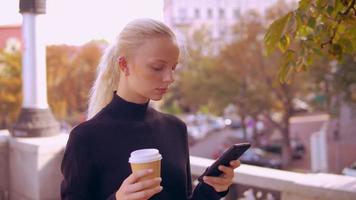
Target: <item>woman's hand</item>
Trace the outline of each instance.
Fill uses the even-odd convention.
[[[116,193],[115,196],[117,200],[146,200],[150,198],[155,194],[160,192],[162,190],[162,186],[160,186],[161,178],[155,178],[147,180],[142,181],[138,181],[142,178],[152,173],[154,171],[150,169],[146,170],[141,170],[134,173],[133,173],[125,179],[119,189]]]
[[[234,171],[234,169],[240,166],[240,162],[239,160],[235,160],[230,162],[230,166],[228,167],[221,165],[219,166],[219,170],[223,172],[223,174],[222,175],[218,177],[206,176],[203,177],[204,182],[211,186],[218,192],[222,192],[228,190],[229,186],[233,183]]]

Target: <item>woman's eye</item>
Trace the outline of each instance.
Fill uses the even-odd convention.
[[[153,70],[158,71],[164,70],[162,69],[165,67],[153,67],[152,66]]]

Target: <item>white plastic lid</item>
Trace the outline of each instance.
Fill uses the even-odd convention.
[[[162,158],[162,157],[158,150],[153,148],[151,149],[141,149],[131,152],[129,160],[130,163],[144,163],[151,162],[159,160],[163,159]]]

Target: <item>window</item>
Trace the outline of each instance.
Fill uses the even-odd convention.
[[[235,18],[236,19],[240,18],[240,10],[238,9],[234,9],[234,13],[233,14]]]
[[[179,11],[178,15],[179,15],[180,20],[185,20],[187,13],[186,9],[182,8],[180,8]]]
[[[199,9],[195,9],[194,14],[195,12],[195,18],[198,19],[200,18],[200,10]]]
[[[214,16],[213,15],[212,9],[208,9],[207,13],[208,19],[210,19]]]
[[[222,18],[220,19],[225,18],[225,10],[221,8],[219,10],[219,17]]]
[[[220,28],[219,31],[219,37],[225,37],[226,35],[226,30],[228,29]]]

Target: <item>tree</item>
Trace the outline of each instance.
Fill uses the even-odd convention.
[[[60,121],[64,121],[68,122],[72,125],[84,120],[87,107],[87,101],[90,88],[94,79],[97,64],[101,55],[102,46],[105,43],[99,42],[92,42],[80,47],[61,45],[55,45],[47,47],[46,53],[47,69],[47,76],[48,102],[56,117]],[[12,51],[0,50],[0,129],[8,128],[14,123],[21,108],[22,97],[21,86],[22,81],[21,76],[21,51]]]
[[[244,16],[240,23],[234,28],[236,32],[235,39],[232,43],[228,44],[223,47],[218,55],[204,53],[204,48],[191,48],[189,59],[187,59],[186,68],[180,75],[179,80],[179,86],[182,94],[181,99],[188,104],[196,107],[206,107],[211,111],[220,114],[227,105],[231,103],[237,107],[238,113],[243,122],[246,117],[251,117],[257,121],[257,118],[262,117],[268,120],[281,133],[283,141],[283,159],[286,165],[291,158],[291,154],[289,136],[289,119],[295,113],[293,101],[303,90],[303,82],[299,82],[298,77],[292,76],[296,80],[294,84],[281,83],[276,79],[278,70],[279,63],[282,59],[281,53],[276,52],[272,54],[273,59],[266,59],[263,54],[263,45],[262,36],[266,28],[260,16],[251,11],[248,16]],[[188,43],[194,47],[200,47],[204,45],[204,41],[209,41],[208,37],[200,32],[195,35],[201,36]],[[279,119],[274,117],[276,113],[282,115]],[[257,136],[256,129],[254,136]]]
[[[232,101],[238,109],[238,113],[241,118],[242,122],[245,122],[245,118],[249,116],[253,118],[256,122],[259,115],[273,104],[270,98],[265,97],[270,96],[267,92],[269,88],[264,83],[264,81],[261,82],[261,78],[274,70],[269,70],[263,74],[261,74],[261,67],[265,67],[265,66],[261,52],[261,42],[259,39],[263,27],[259,20],[258,14],[250,11],[249,16],[245,16],[240,23],[235,26],[236,36],[235,35],[236,41],[225,46],[222,50],[219,57],[221,65],[221,70],[233,76],[234,80],[232,87],[239,89],[236,93],[231,94],[235,96]],[[246,130],[245,123],[242,123],[242,128],[246,139]],[[257,136],[256,128],[253,135]]]
[[[343,62],[339,63],[338,67],[337,68],[334,72],[334,81],[335,79],[334,87],[336,91],[337,91],[344,96],[344,100],[347,102],[351,102],[356,103],[356,55],[348,55],[344,56]]]
[[[219,60],[213,55],[212,48],[209,48],[209,44],[211,40],[209,34],[204,27],[193,34],[191,38],[188,37],[188,50],[189,54],[186,56],[182,67],[178,73],[176,86],[177,88],[176,92],[179,94],[180,105],[186,110],[197,111],[208,110],[213,113],[217,114],[221,114],[223,109],[232,99],[231,92],[236,91],[232,85],[228,87],[217,87],[219,84],[220,86],[228,81],[230,82],[235,80],[235,78],[231,76],[218,76],[218,74],[225,74],[225,71],[217,69],[217,66],[220,66]],[[215,101],[217,97],[220,101]]]
[[[243,27],[237,30],[237,40],[222,50],[220,58],[224,71],[229,71],[228,73],[234,75],[237,80],[234,86],[240,89],[235,95],[235,100],[233,101],[239,109],[240,117],[249,116],[256,120],[261,115],[277,128],[281,134],[283,142],[282,154],[283,162],[287,165],[291,158],[291,154],[289,132],[289,120],[295,112],[293,100],[300,97],[298,96],[304,93],[304,87],[302,77],[293,76],[294,84],[281,83],[276,80],[279,64],[283,58],[278,52],[271,55],[272,59],[266,59],[263,55],[263,43],[261,37],[265,30],[263,23],[259,16],[253,13],[249,14],[253,16],[248,16],[239,24],[235,27]],[[277,119],[272,116],[276,113],[281,114],[281,118]]]
[[[62,45],[52,45],[47,47],[46,53],[47,67],[47,71],[48,99],[50,106],[54,113],[57,119],[61,121],[66,119],[69,114],[68,110],[76,111],[74,108],[69,108],[69,104],[68,101],[71,95],[76,92],[71,92],[71,88],[69,84],[72,84],[72,80],[68,78],[71,76],[70,72],[72,68],[72,63],[77,53],[77,47]]]
[[[92,42],[80,47],[60,45],[62,46],[49,46],[47,49],[48,84],[49,96],[49,102],[57,118],[72,123],[77,123],[80,121],[84,120],[86,110],[87,110],[88,95],[94,79],[97,65],[101,55],[101,50],[100,43]]]
[[[8,52],[3,49],[0,52],[0,129],[5,129],[10,127],[15,121],[20,110],[22,98],[21,93],[21,86],[22,82],[21,77],[21,53],[19,50],[12,52]]]
[[[314,94],[311,101],[316,109],[325,111],[329,113],[333,116],[337,116],[339,111],[340,100],[349,103],[356,102],[355,94],[356,94],[353,88],[356,84],[356,56],[345,55],[342,62],[331,62],[326,58],[320,58],[315,60],[307,75],[307,79],[311,82],[309,90]]]
[[[336,59],[341,61],[345,55],[354,54],[356,50],[356,0],[300,0],[298,8],[273,21],[266,32],[264,39],[267,53],[269,54],[277,48],[283,53],[284,60],[280,68],[279,77],[283,83],[289,79],[289,75],[293,72],[305,71],[311,66],[316,57],[323,57],[332,60]]]

